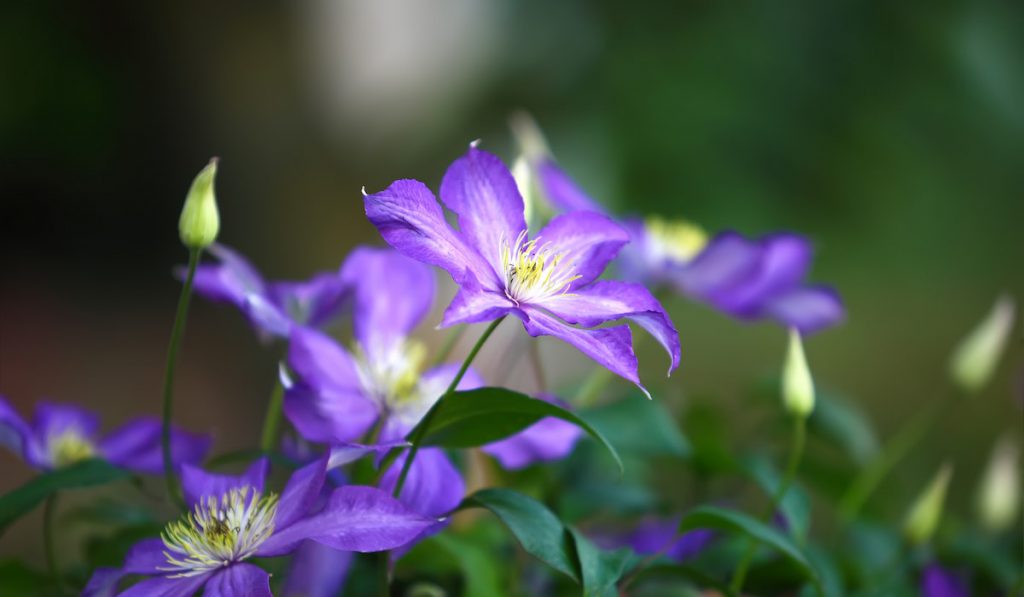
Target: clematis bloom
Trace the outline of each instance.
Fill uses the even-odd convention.
[[[103,458],[115,465],[132,471],[150,474],[163,474],[163,468],[160,421],[154,418],[141,418],[127,423],[105,436],[99,435],[99,419],[95,414],[76,406],[40,401],[35,406],[35,411],[31,424],[21,417],[4,397],[0,396],[0,443],[19,456],[32,467],[42,470],[58,469],[89,458]],[[172,428],[171,443],[172,461],[176,467],[201,461],[210,447],[211,438]]]
[[[605,215],[589,211],[577,211],[559,215],[531,238],[526,226],[523,201],[512,175],[498,157],[473,146],[450,166],[443,179],[439,195],[446,206],[458,215],[458,230],[449,225],[435,197],[423,183],[413,180],[397,180],[383,191],[364,196],[366,214],[388,243],[405,255],[446,270],[461,288],[445,312],[441,326],[490,321],[509,315],[519,318],[530,336],[549,335],[565,341],[606,368],[641,387],[629,327],[625,324],[597,327],[629,318],[652,334],[671,356],[670,373],[679,365],[679,336],[659,302],[640,284],[597,279],[630,238],[626,230]]]

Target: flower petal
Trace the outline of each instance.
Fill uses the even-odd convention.
[[[192,597],[210,579],[211,574],[207,573],[190,577],[177,577],[157,576],[146,579],[130,587],[125,591],[119,594],[118,597]]]
[[[186,464],[181,467],[181,482],[186,501],[190,508],[197,504],[200,498],[211,496],[219,497],[232,489],[248,486],[262,493],[269,464],[268,458],[261,458],[256,461],[242,474],[238,476],[214,474],[197,467]]]
[[[342,271],[347,283],[354,289],[355,300],[353,318],[354,335],[371,360],[383,358],[389,350],[404,340],[431,309],[436,289],[434,273],[430,267],[402,255],[394,250],[360,247],[353,251],[343,265]]]
[[[365,434],[377,419],[379,415],[378,407],[359,392],[329,389],[317,390],[303,383],[297,383],[287,390],[284,398],[283,409],[286,416],[304,438],[312,442],[325,443],[344,443],[353,441]]]
[[[830,288],[818,286],[806,286],[797,288],[773,297],[762,308],[763,314],[772,317],[787,327],[795,328],[804,334],[812,333],[842,322],[845,317],[845,308],[839,295]]]
[[[270,335],[285,338],[289,336],[295,324],[279,306],[271,302],[266,296],[258,294],[250,294],[245,296],[240,305],[240,309],[255,329]]]
[[[921,580],[921,597],[968,597],[971,593],[968,584],[963,576],[952,571],[945,569],[936,563],[932,563],[925,567]]]
[[[32,445],[35,439],[27,422],[21,417],[4,396],[0,394],[0,445],[10,450],[23,459],[27,459],[30,452],[35,451]]]
[[[244,563],[235,563],[214,574],[207,583],[202,597],[233,597],[237,596],[256,597],[272,597],[269,581],[271,576],[262,569],[252,564]]]
[[[545,159],[537,165],[538,178],[544,195],[556,210],[561,212],[584,211],[590,211],[604,213],[605,209],[591,198],[570,178],[568,174],[557,165],[553,160]]]
[[[403,439],[388,441],[371,445],[366,445],[350,443],[336,444],[331,447],[327,467],[329,469],[333,469],[355,461],[367,455],[374,454],[378,457],[382,458],[391,450],[397,448],[407,447],[411,444]]]
[[[262,277],[253,265],[238,252],[224,245],[215,244],[206,249],[219,260],[219,264],[204,264],[197,267],[193,283],[194,292],[212,301],[229,303],[241,307],[246,296],[250,294],[264,295],[267,287]],[[185,273],[182,269],[178,271],[179,277],[183,278]]]
[[[417,512],[434,518],[442,516],[457,507],[465,493],[465,484],[459,472],[441,448],[425,448],[418,451],[417,456],[410,468],[399,498],[405,504]],[[406,459],[406,454],[397,459],[381,479],[380,487],[390,495],[394,490],[398,477]]]
[[[487,271],[496,286],[497,277],[492,268],[475,249],[466,243],[462,236],[448,225],[440,205],[430,191],[423,183],[413,180],[397,180],[382,192],[365,196],[364,201],[367,218],[376,226],[386,242],[407,257],[445,269],[459,283],[467,270],[482,275]]]
[[[333,597],[340,594],[350,568],[353,557],[352,552],[336,550],[316,542],[307,540],[302,543],[293,557],[281,592],[284,597]]]
[[[277,512],[273,522],[276,529],[283,529],[305,515],[313,506],[319,495],[324,483],[328,456],[324,455],[316,460],[293,473],[280,496]]]
[[[740,316],[756,314],[765,300],[774,295],[785,292],[798,285],[807,273],[812,258],[812,249],[806,238],[791,234],[776,234],[764,238],[757,242],[760,252],[757,264],[747,275],[739,279],[726,290],[715,294],[714,304],[726,312]]]
[[[288,318],[303,325],[314,327],[320,327],[330,322],[340,311],[347,297],[347,285],[340,272],[323,272],[303,281],[274,282],[268,286],[267,293],[272,303],[276,304]]]
[[[291,336],[289,346],[288,363],[303,383],[317,390],[331,390],[337,392],[362,393],[362,389],[355,363],[350,354],[333,339],[322,332],[307,328],[297,328]]]
[[[511,172],[497,156],[471,146],[466,154],[455,160],[444,175],[440,190],[440,196],[445,205],[458,215],[459,228],[463,237],[491,264],[495,273],[503,271],[501,256],[501,242],[514,243],[520,233],[526,230],[523,201]],[[484,272],[476,272],[479,277]]]
[[[635,283],[605,280],[597,282],[590,286],[571,293],[560,295],[544,301],[541,306],[568,323],[592,327],[611,321],[627,318],[644,328],[665,348],[671,360],[669,373],[678,367],[680,359],[680,346],[679,335],[663,307],[645,287]]]
[[[637,371],[637,360],[633,351],[631,333],[628,326],[624,325],[594,329],[580,329],[571,326],[553,316],[530,306],[524,311],[528,318],[524,320],[524,327],[531,336],[550,335],[567,342],[610,371],[634,383],[650,398],[649,393],[640,383]]]
[[[582,431],[575,425],[563,420],[552,417],[546,417],[517,434],[482,447],[482,451],[496,458],[504,468],[512,470],[520,469],[535,463],[557,460],[566,457],[572,450]],[[561,402],[550,396],[537,396],[545,401],[557,403]]]
[[[481,286],[472,273],[467,273],[455,296],[444,313],[441,327],[448,327],[459,324],[479,323],[496,319],[505,315],[515,308],[515,304],[503,293],[485,289]]]
[[[688,264],[676,273],[675,280],[681,291],[697,299],[712,302],[718,297],[723,296],[737,284],[753,275],[760,263],[761,249],[756,243],[736,233],[726,232],[715,236],[701,252]]]
[[[85,588],[82,590],[81,597],[115,597],[118,592],[117,587],[124,574],[119,568],[107,567],[101,567],[94,570]]]
[[[338,550],[365,552],[388,550],[407,543],[437,521],[418,514],[379,489],[360,486],[348,486],[334,490],[322,512],[295,523],[270,537],[259,549],[258,556],[281,555],[292,552],[303,539],[311,539]]]
[[[126,423],[105,437],[99,444],[99,452],[113,464],[134,471],[152,474],[163,474],[163,463],[161,437],[162,425],[159,420],[151,418],[141,418]],[[177,469],[181,464],[196,464],[204,458],[213,440],[208,436],[190,433],[172,427],[171,439],[172,462]]]
[[[552,252],[561,256],[560,267],[570,267],[579,278],[570,285],[570,290],[582,287],[599,277],[608,264],[630,240],[628,231],[605,215],[593,212],[578,211],[565,214],[555,217],[535,236],[541,246],[550,243]]]
[[[72,430],[76,431],[87,438],[94,438],[99,428],[99,418],[93,413],[75,405],[67,404],[57,404],[46,401],[40,401],[36,405],[33,421],[33,425],[36,435],[42,438]]]
[[[133,545],[126,555],[121,571],[126,574],[142,574],[147,575],[162,574],[160,567],[168,567],[168,561],[164,553],[166,547],[162,539],[156,538],[143,540]]]

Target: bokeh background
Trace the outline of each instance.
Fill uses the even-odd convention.
[[[298,278],[337,266],[353,246],[381,241],[363,216],[360,188],[380,189],[396,178],[415,177],[436,188],[446,166],[474,138],[509,160],[515,155],[507,117],[518,108],[534,114],[563,165],[596,197],[625,211],[691,218],[713,231],[732,229],[755,235],[785,228],[811,236],[818,250],[813,279],[836,285],[848,305],[849,322],[810,339],[808,350],[817,381],[862,405],[884,436],[944,391],[945,365],[951,348],[1004,291],[1024,297],[1024,12],[1015,2],[689,2],[659,3],[431,0],[203,2],[86,4],[39,0],[8,5],[0,22],[0,244],[0,390],[25,414],[39,398],[79,402],[101,411],[108,428],[133,415],[158,412],[166,343],[179,287],[170,272],[186,258],[177,236],[177,216],[191,179],[213,154],[222,158],[217,187],[223,223],[220,240],[243,251],[271,278]],[[219,451],[254,445],[279,354],[258,342],[238,313],[198,300],[194,304],[179,372],[178,422],[217,433]],[[785,335],[771,324],[741,325],[700,306],[674,299],[670,304],[683,341],[684,365],[667,387],[661,383],[665,357],[646,346],[642,371],[677,413],[688,396],[725,404],[743,430],[750,383],[778,369]],[[1022,431],[1020,330],[991,389],[944,422],[884,491],[915,491],[944,459],[957,464],[951,507],[968,513],[973,485],[997,435]],[[1,542],[0,556],[40,552],[36,517],[20,521]],[[498,346],[483,354],[483,372],[529,386],[528,373]],[[540,346],[552,370],[587,371],[583,358],[547,340]],[[17,486],[32,474],[8,454],[1,454],[0,492]],[[428,325],[423,334],[435,343],[442,337]]]

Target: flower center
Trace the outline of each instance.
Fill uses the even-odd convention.
[[[233,489],[221,496],[204,496],[192,511],[179,520],[170,523],[162,534],[168,566],[159,569],[168,572],[173,572],[172,577],[185,577],[198,575],[228,564],[241,561],[253,555],[259,546],[270,537],[274,529],[274,520],[278,506],[278,496],[273,493],[263,496],[248,486]]]
[[[582,277],[574,274],[572,267],[561,264],[564,254],[556,254],[551,251],[549,244],[539,245],[539,239],[527,240],[527,233],[523,230],[512,245],[503,238],[501,242],[501,260],[503,264],[506,296],[517,303],[529,303],[567,293],[572,282]]]
[[[55,468],[62,468],[94,456],[96,451],[92,442],[76,428],[72,427],[50,437],[48,441],[48,448],[51,465]]]
[[[418,395],[417,388],[427,355],[427,350],[423,343],[410,339],[394,343],[388,350],[368,351],[357,344],[354,349],[358,374],[363,388],[378,404],[382,410],[392,411],[415,399]]]
[[[649,238],[649,245],[651,256],[655,261],[665,261],[681,263],[687,263],[703,250],[707,243],[707,235],[700,227],[684,220],[667,221],[657,217],[650,217],[645,222],[645,228]]]

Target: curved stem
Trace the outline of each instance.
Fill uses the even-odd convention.
[[[283,398],[285,389],[279,377],[276,381],[270,397],[265,415],[261,436],[260,448],[264,453],[268,453],[276,448],[282,414],[282,410]]]
[[[174,376],[178,352],[184,332],[196,269],[203,249],[194,248],[190,250],[187,275],[180,294],[170,340],[166,362],[163,396],[163,408],[161,440],[164,472],[168,493],[173,502],[184,510],[184,503],[174,474],[171,449],[171,428]]]
[[[801,460],[806,438],[806,417],[799,416],[794,418],[794,423],[792,443],[784,475],[771,500],[761,517],[763,519],[768,519],[776,510],[794,481]],[[750,540],[743,557],[736,569],[729,585],[731,590],[737,594],[741,592],[745,578],[758,544],[756,540]]]
[[[43,526],[45,556],[48,571],[55,586],[60,591],[62,587],[62,582],[56,557],[53,530],[53,523],[57,502],[58,493],[53,493],[45,500]]]
[[[411,466],[418,452],[420,443],[439,407],[446,397],[453,393],[484,344],[504,318],[503,317],[491,323],[482,334],[465,359],[457,373],[442,396],[437,400],[413,431],[413,435],[410,439],[411,447],[402,467],[392,495],[397,498],[400,494]]]

